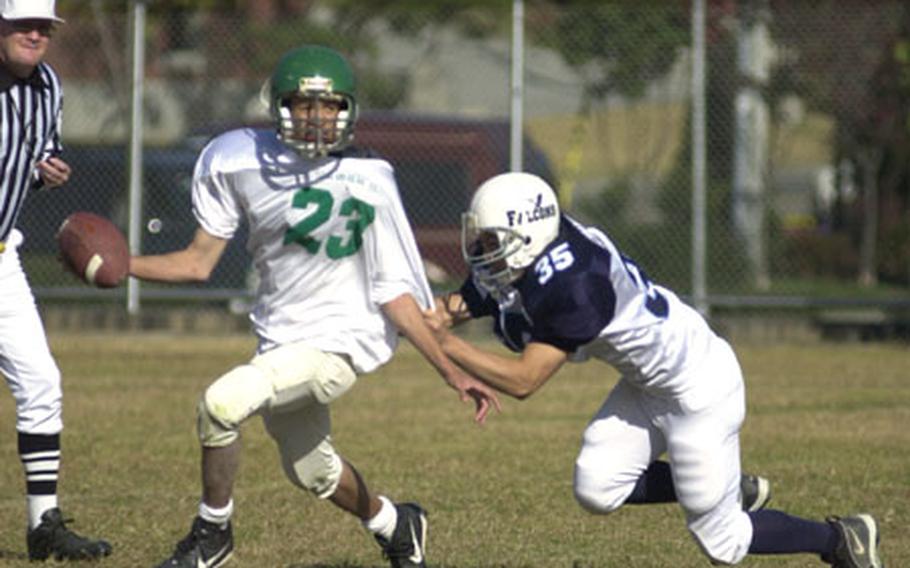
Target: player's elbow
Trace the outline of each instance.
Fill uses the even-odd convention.
[[[220,258],[220,254],[210,253],[207,251],[198,251],[191,248],[186,250],[184,255],[179,260],[179,271],[184,275],[184,280],[194,282],[203,283],[209,280]]]
[[[540,389],[556,372],[566,359],[566,353],[554,347],[540,343],[531,343],[522,353],[520,357],[509,363],[508,371],[513,378],[511,385],[514,389],[514,397],[520,400],[528,398]]]
[[[525,400],[533,394],[534,390],[524,387],[511,390],[513,391],[508,394],[514,398],[518,400]]]
[[[529,373],[522,376],[521,380],[514,386],[510,395],[519,400],[524,400],[530,397],[539,390],[548,377],[533,373]]]
[[[207,282],[210,278],[214,268],[204,263],[191,263],[188,268],[187,279],[192,282],[203,283]]]

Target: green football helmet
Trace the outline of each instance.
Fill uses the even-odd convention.
[[[354,124],[357,118],[356,83],[352,69],[344,57],[333,49],[316,45],[305,45],[284,53],[277,65],[269,81],[269,102],[270,114],[276,125],[280,139],[303,155],[311,158],[324,156],[330,152],[342,149],[352,143]],[[307,119],[295,120],[291,112],[291,101],[302,98],[309,100],[312,110]],[[340,110],[333,124],[329,124],[320,117],[319,107],[327,102],[340,105]]]

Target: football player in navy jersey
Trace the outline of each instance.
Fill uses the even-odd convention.
[[[746,413],[742,372],[731,346],[711,330],[703,317],[669,290],[650,281],[643,270],[601,231],[561,214],[554,191],[544,180],[526,173],[506,173],[490,179],[478,188],[463,219],[462,247],[472,273],[458,292],[437,298],[437,311],[425,313],[448,355],[468,371],[505,394],[521,399],[531,396],[568,361],[604,360],[620,372],[621,378],[584,431],[582,446],[575,463],[574,490],[577,501],[591,513],[608,514],[626,503],[680,502],[689,530],[713,564],[737,564],[748,554],[815,553],[825,562],[840,568],[881,568],[878,550],[879,531],[872,515],[862,514],[816,522],[766,508],[768,486],[764,479],[741,475],[739,433]],[[505,356],[485,351],[446,331],[453,325],[486,315],[492,318],[494,334],[518,357]],[[760,480],[764,495],[748,495],[743,489]]]

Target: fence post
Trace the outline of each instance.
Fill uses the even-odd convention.
[[[142,106],[144,86],[144,45],[146,6],[146,0],[132,0],[131,5],[131,14],[129,20],[131,44],[130,122],[129,127],[128,196],[129,211],[128,232],[129,247],[131,254],[138,254],[141,249],[141,229],[143,169],[142,158],[143,134],[143,110]],[[129,278],[127,285],[127,310],[130,315],[138,314],[140,307],[140,282],[134,278]]]
[[[694,0],[692,7],[692,78],[692,234],[692,294],[693,304],[699,313],[707,317],[710,309],[707,299],[706,286],[706,185],[705,177],[706,167],[705,98],[705,13],[704,0]]]
[[[523,0],[513,0],[512,52],[511,65],[511,89],[510,98],[511,102],[510,125],[510,171],[519,172],[523,170],[523,101],[524,95],[523,91],[524,67],[524,9]]]

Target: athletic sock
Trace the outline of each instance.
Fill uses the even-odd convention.
[[[200,502],[199,511],[199,516],[204,520],[210,523],[218,525],[222,529],[226,528],[231,518],[233,511],[233,500],[231,499],[225,507],[219,508],[214,508],[209,506],[203,502]]]
[[[378,496],[382,504],[380,510],[371,518],[363,522],[364,527],[372,533],[382,537],[387,541],[391,541],[397,522],[397,511],[393,503],[387,498],[383,496]]]
[[[749,554],[773,554],[816,553],[824,557],[830,557],[837,542],[837,535],[835,529],[827,523],[799,518],[777,510],[765,509],[748,513],[753,525],[753,535],[749,550]]]
[[[667,462],[658,460],[651,463],[644,473],[639,477],[632,492],[625,502],[628,504],[648,504],[676,502],[677,498],[672,478],[670,464]]]
[[[29,527],[33,529],[40,524],[43,513],[58,506],[57,495],[57,486],[61,454],[59,434],[42,435],[18,432],[18,450],[25,474],[27,503]]]

